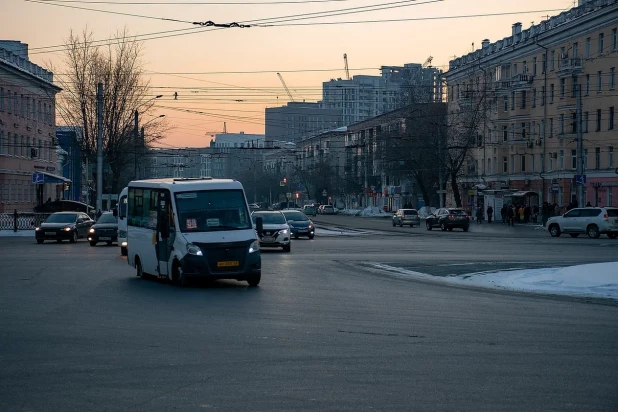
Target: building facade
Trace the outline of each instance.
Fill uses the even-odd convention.
[[[478,144],[472,149],[469,163],[461,180],[464,205],[470,208],[487,207],[483,190],[508,193],[515,190],[533,193],[533,201],[554,203],[565,206],[575,201],[584,204],[617,206],[618,177],[614,152],[618,145],[616,77],[618,62],[618,0],[580,0],[578,6],[523,30],[520,23],[514,24],[510,36],[496,42],[484,41],[481,49],[451,61],[446,75],[450,117],[464,116],[475,111],[483,113],[483,121],[478,124]],[[577,199],[576,175],[578,156],[583,157],[585,181],[583,199]],[[583,151],[578,153],[577,138],[583,139]],[[582,117],[579,127],[578,114]]]
[[[265,144],[265,134],[246,134],[243,132],[239,133],[228,133],[216,134],[214,139],[211,144],[211,147],[222,148],[262,148]]]
[[[83,177],[84,171],[80,146],[80,142],[82,138],[82,128],[77,126],[60,126],[56,128],[56,138],[60,149],[64,151],[64,157],[62,162],[58,161],[57,169],[63,177],[68,179],[72,182],[66,186],[63,195],[65,199],[84,202],[83,190],[87,190],[87,185],[82,188]]]
[[[61,89],[53,84],[53,74],[30,61],[28,57],[28,45],[15,41],[0,41],[0,213],[18,211],[31,212],[33,208],[51,198],[53,200],[61,197],[66,180],[56,168],[55,117],[55,96]]]
[[[269,108],[265,108],[265,138],[267,147],[272,147],[277,142],[295,142],[302,139],[343,125],[342,112],[340,108],[327,108],[319,103],[289,102],[286,106]]]

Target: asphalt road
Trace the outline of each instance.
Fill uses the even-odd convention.
[[[263,253],[263,277],[259,288],[248,288],[244,282],[224,281],[184,288],[157,281],[137,279],[116,247],[89,247],[85,242],[37,245],[30,239],[0,239],[0,411],[149,411],[190,410],[255,411],[326,410],[349,411],[501,411],[614,411],[618,409],[618,305],[609,302],[491,291],[407,280],[368,270],[364,262],[380,262],[427,269],[513,262],[526,266],[615,260],[618,241],[543,237],[532,234],[530,239],[457,232],[437,233],[404,228],[417,234],[391,232],[352,237],[327,237],[294,241],[291,253]]]

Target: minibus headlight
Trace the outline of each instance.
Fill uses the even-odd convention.
[[[203,256],[203,253],[201,249],[197,246],[193,244],[189,243],[188,243],[186,247],[187,247],[187,253],[191,255],[199,256]]]
[[[260,249],[259,242],[260,241],[256,240],[250,245],[249,249],[249,253],[253,253],[259,251]]]

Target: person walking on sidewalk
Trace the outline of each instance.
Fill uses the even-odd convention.
[[[508,216],[508,212],[507,209],[508,209],[507,205],[503,205],[500,212],[501,214],[502,223],[504,224],[507,223]]]
[[[513,226],[514,224],[515,206],[511,206],[513,207],[507,207],[506,215],[507,219],[508,226]]]
[[[490,206],[488,206],[487,211],[488,223],[492,223],[493,212],[493,208],[490,204]]]
[[[481,224],[483,217],[483,211],[482,207],[478,207],[476,212],[477,224]]]

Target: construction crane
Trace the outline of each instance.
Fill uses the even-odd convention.
[[[344,58],[345,68],[346,80],[350,80],[349,68],[348,63],[347,54],[344,53],[343,58]]]
[[[425,62],[423,63],[422,67],[424,68],[431,67],[431,65],[433,58],[432,56],[429,56]]]
[[[294,102],[294,99],[285,82],[281,74],[279,73],[277,73],[278,76],[285,90],[288,95],[291,102]]]

